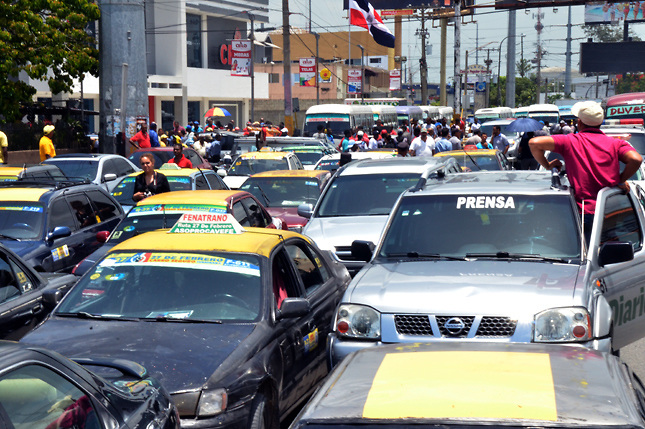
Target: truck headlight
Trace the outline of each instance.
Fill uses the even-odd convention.
[[[570,308],[562,308],[550,309],[539,313],[535,316],[533,340],[536,342],[582,342],[590,340],[592,333],[590,316],[586,309],[578,307],[572,307]]]
[[[344,337],[370,339],[380,339],[380,313],[369,307],[361,305],[345,304],[341,304],[337,312],[336,319],[335,329],[337,333]]]
[[[227,394],[225,389],[217,389],[213,390],[203,390],[200,397],[198,406],[197,415],[199,417],[213,416],[219,414],[225,410],[227,405]]]

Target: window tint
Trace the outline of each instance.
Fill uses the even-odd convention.
[[[81,229],[96,224],[98,221],[98,217],[86,196],[83,194],[77,194],[68,197],[68,201]]]
[[[205,173],[206,178],[209,184],[211,189],[216,190],[223,190],[227,189],[226,186],[222,180],[221,180],[217,174],[211,174]]]
[[[289,267],[288,259],[291,258],[281,249],[274,257],[272,264],[272,278],[273,292],[275,296],[277,308],[279,309],[283,300],[288,297],[299,297],[300,295],[299,289],[296,283],[294,282],[295,278],[291,275],[292,271]]]
[[[296,244],[291,244],[286,246],[287,251],[295,266],[303,282],[307,295],[311,294],[315,290],[321,286],[330,277],[320,257],[313,252],[310,248],[303,243]]]
[[[101,222],[112,218],[119,215],[120,212],[116,205],[105,195],[98,191],[92,191],[87,193],[94,204],[98,218]]]
[[[127,175],[135,171],[133,167],[124,159],[121,159],[117,158],[112,160],[115,163],[118,176],[122,176]]]
[[[12,300],[20,295],[20,290],[18,286],[17,280],[10,265],[4,256],[0,256],[0,303]]]
[[[233,215],[236,220],[243,226],[251,226],[250,220],[246,211],[241,201],[238,201],[233,204]]]
[[[249,226],[262,228],[266,227],[270,220],[267,220],[261,207],[257,201],[250,197],[248,197],[241,200],[245,207],[246,207],[250,217],[250,224]]]
[[[206,190],[210,189],[208,184],[205,178],[200,174],[196,176],[195,183],[195,188],[198,190]]]
[[[107,159],[103,164],[103,168],[101,174],[103,178],[106,174],[116,174],[118,177],[118,169],[116,163],[113,159]]]
[[[186,148],[183,152],[186,157],[190,160],[194,168],[202,163],[202,162],[198,154],[193,150],[186,150]]]
[[[33,282],[33,279],[14,261],[9,258],[9,263],[15,276],[16,283],[21,292],[24,293],[31,291],[33,289],[38,287],[38,284]]]
[[[96,413],[89,397],[67,380],[57,373],[43,366],[31,364],[17,369],[8,373],[0,378],[0,402],[6,414],[15,428],[34,428],[38,429],[47,427],[64,428],[82,428],[101,427]]]
[[[50,231],[54,228],[60,226],[67,226],[73,231],[77,230],[77,226],[73,215],[67,202],[62,197],[52,203],[50,210],[49,222],[48,231]]]
[[[601,237],[601,245],[608,241],[625,242],[631,242],[635,251],[641,247],[642,238],[640,234],[639,226],[637,216],[627,195],[617,194],[607,198],[605,207]]]

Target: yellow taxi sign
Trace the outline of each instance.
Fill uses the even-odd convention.
[[[191,234],[199,233],[218,234],[241,234],[245,230],[239,223],[230,213],[217,213],[195,212],[184,213],[168,232],[170,233]]]

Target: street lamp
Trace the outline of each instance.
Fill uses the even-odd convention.
[[[361,103],[365,102],[364,101],[364,47],[360,44],[357,45],[361,52]]]
[[[503,42],[509,37],[507,36],[500,41],[499,51],[498,66],[497,92],[497,103],[499,107],[501,104],[501,95],[500,84],[501,62],[501,51]]]

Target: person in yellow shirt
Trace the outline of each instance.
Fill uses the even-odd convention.
[[[0,131],[0,163],[8,164],[8,140],[6,135],[4,132]]]
[[[41,162],[49,158],[55,157],[56,154],[52,139],[55,128],[53,125],[46,125],[43,130],[43,136],[40,140],[39,144],[40,158]]]

